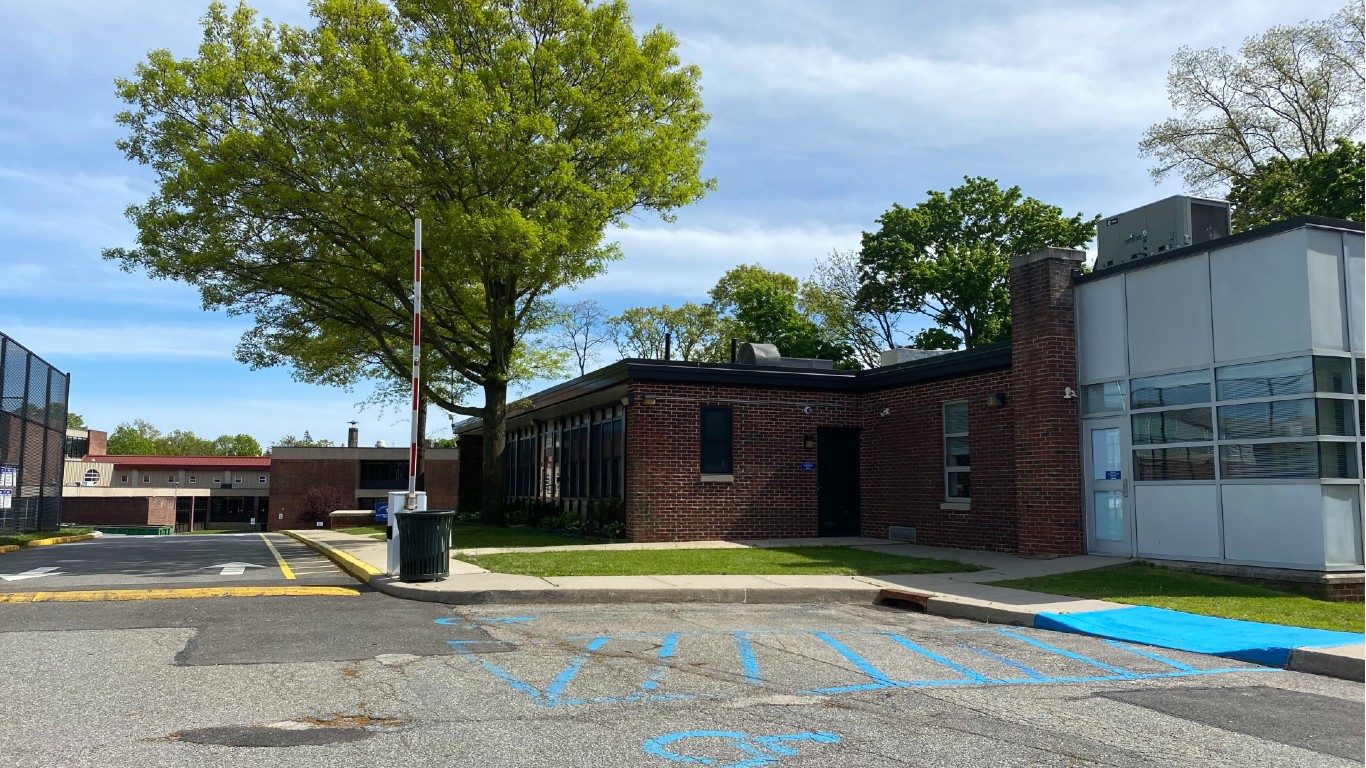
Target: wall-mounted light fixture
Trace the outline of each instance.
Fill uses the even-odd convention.
[[[999,408],[1003,406],[1007,399],[1007,394],[1002,392],[988,394],[986,400],[986,406],[993,408]]]
[[[806,449],[814,449],[816,446],[816,436],[814,435],[808,434],[803,436],[803,447]]]
[[[634,397],[633,393],[628,393],[620,399],[621,405],[626,406],[632,405],[634,401]]]
[[[652,406],[656,404],[657,398],[656,394],[650,393],[645,393],[643,397],[643,404],[646,406]]]
[[[891,408],[883,408],[880,412],[880,417],[888,417],[891,413]]]

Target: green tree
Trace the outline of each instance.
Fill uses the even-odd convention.
[[[67,428],[74,429],[88,429],[82,416],[73,412],[68,412],[67,417]]]
[[[912,348],[928,350],[957,349],[963,344],[962,339],[938,327],[922,329],[911,340]]]
[[[1337,139],[1333,150],[1290,160],[1275,158],[1259,166],[1249,177],[1235,181],[1228,197],[1233,206],[1233,231],[1241,231],[1303,215],[1317,215],[1357,221],[1366,220],[1366,147],[1363,143]]]
[[[1222,49],[1179,49],[1173,58],[1167,84],[1169,102],[1179,114],[1147,129],[1140,144],[1140,155],[1156,159],[1150,174],[1158,181],[1177,171],[1193,191],[1216,193],[1237,182],[1247,183],[1259,167],[1274,160],[1286,161],[1332,151],[1334,139],[1359,136],[1363,126],[1363,16],[1360,2],[1351,2],[1331,18],[1275,28],[1245,41],[1237,57]]]
[[[154,453],[161,455],[192,456],[214,455],[214,442],[197,436],[192,431],[174,430],[156,439],[154,446]]]
[[[717,362],[728,361],[728,352],[723,352],[720,319],[713,307],[687,302],[675,309],[668,306],[629,308],[607,322],[621,356],[648,359],[663,359],[665,350],[665,335],[670,335],[670,356],[679,360],[699,362]]]
[[[291,434],[281,438],[274,443],[274,447],[335,447],[335,445],[331,440],[325,439],[316,439],[312,438],[310,432],[306,430],[302,437],[297,437]]]
[[[896,337],[903,313],[893,308],[890,292],[881,286],[869,286],[866,301],[860,302],[860,278],[858,252],[835,250],[826,259],[815,262],[812,275],[801,283],[799,305],[825,332],[831,339],[847,345],[865,368],[879,365],[881,352],[896,346]]]
[[[775,344],[782,355],[790,357],[830,359],[844,367],[857,367],[852,348],[836,338],[799,304],[800,284],[797,278],[756,265],[740,265],[726,272],[710,292],[713,307],[724,320],[723,332],[727,336],[750,342]]]
[[[943,331],[956,336],[969,348],[1010,338],[1009,267],[1011,255],[1028,253],[1043,247],[1079,248],[1093,238],[1097,218],[1085,219],[1081,213],[1065,218],[1060,208],[1023,196],[1018,185],[1002,191],[996,180],[965,176],[964,184],[945,193],[929,191],[929,199],[909,209],[896,204],[878,219],[879,231],[863,234],[860,261],[862,272],[861,300],[871,300],[890,288],[890,306],[929,317]]]
[[[262,456],[262,447],[252,436],[245,434],[228,435],[224,434],[213,441],[212,450],[213,455],[228,456]]]
[[[637,38],[624,1],[546,0],[317,0],[312,29],[258,22],[251,8],[210,5],[197,58],[180,59],[156,50],[117,91],[130,108],[117,117],[130,134],[118,144],[130,159],[154,168],[158,191],[144,204],[128,209],[139,235],[136,248],[105,251],[125,267],[197,285],[206,306],[252,316],[259,331],[303,338],[351,329],[346,337],[397,381],[406,377],[409,363],[412,219],[421,218],[425,226],[423,344],[434,365],[483,389],[483,408],[466,407],[428,383],[423,397],[447,411],[484,418],[484,514],[493,522],[504,521],[502,472],[508,392],[522,335],[546,295],[600,273],[619,250],[602,244],[604,231],[642,209],[667,213],[700,198],[712,185],[701,177],[703,113],[696,67],[680,65],[675,37],[658,27]],[[299,353],[324,366],[338,359],[301,345],[280,344],[275,362],[295,364]]]
[[[162,436],[159,430],[151,424],[141,419],[135,419],[132,423],[120,423],[107,439],[106,453],[112,455],[158,455],[158,441]]]

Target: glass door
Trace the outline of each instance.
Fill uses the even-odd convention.
[[[1125,419],[1121,418],[1087,420],[1083,422],[1084,446],[1086,461],[1086,495],[1088,552],[1092,554],[1118,555],[1128,557],[1133,555],[1133,506],[1130,494],[1131,481]]]

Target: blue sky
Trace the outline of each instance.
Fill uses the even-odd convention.
[[[635,0],[631,5],[638,29],[660,24],[680,37],[682,60],[701,66],[709,125],[706,172],[720,187],[669,224],[647,216],[608,236],[620,241],[626,258],[567,298],[595,298],[613,312],[629,306],[698,300],[731,265],[755,262],[802,277],[832,249],[851,249],[893,201],[910,206],[970,175],[987,175],[1070,212],[1111,214],[1183,191],[1178,179],[1154,186],[1136,149],[1144,128],[1170,115],[1164,84],[1170,57],[1180,45],[1234,47],[1273,25],[1330,16],[1340,2],[1267,0],[1094,2],[908,2],[904,0]],[[71,405],[92,427],[109,429],[136,418],[206,436],[247,431],[266,445],[287,433],[344,440],[348,420],[359,420],[363,442],[407,443],[406,413],[357,406],[369,394],[295,383],[286,369],[252,371],[231,357],[246,322],[202,310],[194,288],[122,272],[99,255],[101,249],[134,241],[122,210],[152,193],[152,176],[116,150],[114,78],[128,75],[152,48],[193,55],[206,0],[48,0],[0,4],[0,129],[0,329],[72,375]],[[254,3],[273,21],[308,24],[307,3],[272,0]],[[439,437],[445,417],[433,413],[431,433]]]

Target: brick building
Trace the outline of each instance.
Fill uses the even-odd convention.
[[[1082,252],[1049,250],[1015,259],[1010,275],[1017,294],[1013,342],[852,372],[802,367],[627,360],[532,396],[533,405],[508,419],[507,484],[510,498],[553,500],[572,510],[598,501],[622,504],[630,537],[636,541],[858,535],[904,538],[927,544],[992,549],[1045,557],[1083,551],[1077,410],[1063,390],[1075,384],[1073,280]],[[480,422],[472,420],[460,424],[463,480],[477,474]],[[1034,438],[1021,444],[1015,438],[1023,426]],[[1032,362],[1027,369],[1013,363],[1019,357]]]
[[[251,531],[264,529],[270,506],[271,482],[271,457],[103,455],[107,435],[99,430],[67,430],[68,455],[63,474],[64,523],[101,526],[171,526],[177,531],[216,529]],[[97,449],[101,452],[72,457],[84,448]]]
[[[555,503],[572,512],[600,504],[621,505],[632,541],[862,534],[1041,557],[1094,553],[1243,567],[1358,573],[1362,570],[1363,368],[1363,225],[1308,216],[1228,237],[1226,204],[1176,198],[1106,221],[1098,271],[1082,275],[1083,252],[1050,248],[1017,256],[1010,262],[1012,341],[853,372],[813,369],[806,360],[757,366],[628,359],[533,395],[508,417],[505,476],[508,498]],[[459,424],[462,499],[478,495],[482,423],[475,418]],[[1160,216],[1185,205],[1185,233]]]
[[[268,522],[268,531],[312,527],[314,523],[306,520],[310,495],[326,489],[325,497],[347,505],[339,509],[374,510],[376,503],[385,502],[390,491],[407,489],[409,448],[405,447],[276,447],[272,449],[271,465],[272,473],[271,512]],[[457,450],[428,448],[425,452],[424,486],[428,495],[428,509],[452,509],[456,503]]]

